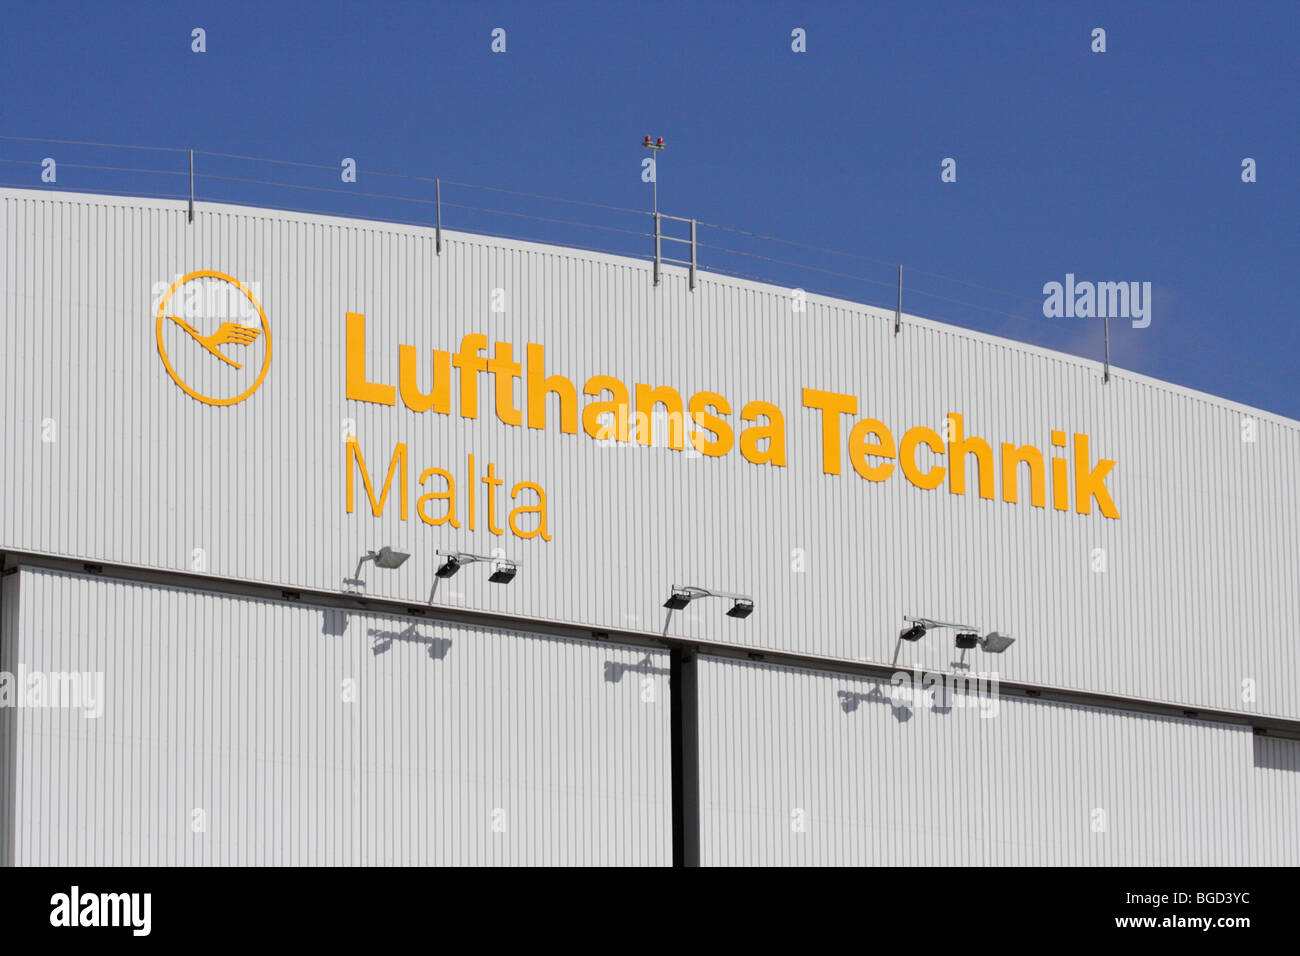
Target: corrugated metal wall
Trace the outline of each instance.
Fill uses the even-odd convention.
[[[43,571],[22,571],[20,660],[29,671],[103,671],[105,683],[103,716],[92,718],[75,709],[27,708],[4,715],[16,728],[16,808],[17,864],[106,865],[415,864],[669,864],[671,855],[668,655],[614,644],[587,644],[515,632],[437,625],[423,620],[341,612]],[[11,632],[6,628],[6,660],[13,660]],[[201,810],[205,829],[194,831]]]
[[[1251,777],[1254,794],[1253,808],[1260,838],[1257,845],[1257,862],[1265,865],[1296,866],[1300,859],[1300,799],[1297,795],[1300,784],[1300,741],[1259,736],[1254,739],[1254,772]]]
[[[859,865],[1163,865],[1294,864],[1300,857],[1300,742],[1253,737],[1250,729],[1139,715],[1020,698],[1001,698],[986,716],[954,695],[946,709],[925,698],[900,694],[889,684],[745,662],[705,660],[700,663],[702,860],[706,865],[848,864]]]
[[[15,766],[17,720],[13,706],[0,706],[0,866],[11,866],[14,862],[14,849],[15,825],[14,810],[16,789]],[[18,579],[16,572],[0,577],[0,681],[4,674],[16,675],[17,663],[16,649],[18,633]]]
[[[1300,665],[1292,637],[1300,611],[1300,504],[1291,491],[1300,442],[1297,423],[1259,412],[1257,442],[1243,442],[1243,407],[1121,372],[1105,387],[1095,364],[909,317],[895,338],[891,314],[813,296],[806,314],[793,314],[784,289],[705,275],[693,294],[674,268],[655,289],[646,264],[590,253],[454,234],[437,257],[431,230],[202,204],[192,226],[177,203],[8,191],[0,193],[0,317],[9,333],[9,372],[0,383],[0,432],[11,479],[0,507],[0,546],[189,571],[198,548],[210,573],[302,587],[339,588],[363,551],[387,543],[415,552],[400,572],[366,572],[369,592],[410,601],[427,596],[439,548],[505,552],[525,562],[515,584],[501,589],[466,571],[438,593],[438,602],[596,627],[627,627],[861,660],[890,662],[904,613],[961,621],[1014,633],[1020,641],[995,663],[1004,678],[1275,716],[1300,717]],[[493,416],[490,380],[482,377],[478,420],[347,402],[344,385],[345,312],[367,314],[370,376],[394,383],[397,344],[454,350],[468,331],[513,343],[517,359],[528,341],[545,344],[547,373],[563,372],[580,388],[590,375],[725,394],[735,411],[755,398],[779,404],[786,418],[788,467],[755,466],[734,453],[712,460],[660,449],[603,447],[585,436],[505,426]],[[902,431],[962,412],[967,434],[1045,448],[1052,428],[1089,433],[1093,455],[1119,460],[1109,482],[1121,521],[915,489],[898,474],[881,484],[821,472],[819,414],[800,405],[803,386],[859,395],[861,412]],[[151,285],[195,269],[219,269],[259,285],[276,345],[269,376],[251,400],[213,409],[187,398],[164,373],[155,347]],[[507,481],[538,481],[549,492],[551,543],[488,534],[423,525],[415,516],[344,514],[344,430],[353,424],[372,471],[382,472],[396,442],[408,443],[413,472],[439,466],[461,476],[472,452],[481,474],[489,461]],[[660,605],[675,581],[754,594],[758,611],[741,622],[709,602],[668,618]],[[952,650],[936,637],[902,649],[900,664],[946,668]],[[491,311],[491,290],[504,290],[505,312]],[[1100,547],[1108,570],[1093,570]],[[53,421],[58,441],[41,440]]]
[[[671,859],[668,659],[663,652],[229,596],[26,568],[0,587],[0,670],[104,673],[103,716],[91,718],[76,709],[0,707],[0,861],[29,865],[432,864],[667,864]],[[1300,742],[1253,736],[1249,729],[1017,698],[933,698],[902,694],[889,684],[767,664],[699,659],[701,858],[706,865],[875,864],[1293,865],[1300,856]]]

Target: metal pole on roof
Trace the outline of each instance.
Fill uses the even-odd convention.
[[[436,225],[436,238],[435,242],[436,250],[436,254],[440,255],[442,250],[441,215],[440,186],[440,178],[435,178],[435,185]]]
[[[661,248],[660,237],[661,233],[657,199],[657,158],[652,158],[653,212],[654,236],[654,258],[653,281],[655,286],[660,285],[661,257]],[[654,142],[647,134],[642,143],[643,147],[656,153],[663,150],[665,145],[661,136]]]
[[[691,256],[689,279],[689,287],[692,292],[696,289],[697,248],[696,238],[697,222],[693,218],[690,223],[690,234]]]
[[[661,257],[661,238],[660,215],[657,210],[653,213],[654,229],[654,260],[653,281],[655,286],[660,285]]]
[[[189,192],[188,223],[194,222],[194,152],[192,148],[189,151]]]
[[[1109,328],[1109,316],[1103,316],[1104,326],[1104,337],[1105,345],[1104,368],[1103,383],[1108,383],[1110,379],[1109,371],[1110,359]]]
[[[897,306],[895,319],[894,334],[897,335],[901,327],[901,311],[903,266],[900,264],[898,268],[898,277]]]
[[[658,215],[657,192],[657,155],[653,160],[652,192],[653,194],[653,211]],[[656,151],[661,151],[664,147],[662,143],[662,137],[658,142],[648,147]]]

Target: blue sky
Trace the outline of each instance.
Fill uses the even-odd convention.
[[[1297,92],[1300,3],[1249,3],[605,3],[601,4],[253,3],[11,4],[0,43],[0,135],[202,149],[199,185],[199,196],[422,222],[430,206],[340,193],[339,160],[356,157],[361,175],[353,191],[431,199],[429,183],[375,176],[387,171],[643,210],[651,198],[640,176],[643,134],[666,138],[658,183],[663,211],[861,257],[854,258],[704,229],[703,264],[878,305],[893,305],[894,262],[905,263],[904,310],[1100,359],[1099,322],[1042,317],[1043,285],[1072,273],[1084,280],[1152,282],[1155,300],[1149,329],[1111,323],[1114,364],[1300,419],[1300,344],[1294,288],[1300,277]],[[446,185],[444,223],[451,227],[644,254],[647,230],[649,217]],[[41,158],[59,160],[58,188],[182,192],[185,177],[84,168],[97,165],[180,171],[183,154],[0,140],[0,181],[38,187]],[[488,212],[484,209],[609,226],[602,231]],[[254,163],[207,153],[278,158],[322,167]],[[807,53],[791,52],[791,29],[807,30]],[[206,29],[207,53],[191,53],[192,28]],[[506,53],[491,53],[491,30],[506,29]],[[1089,50],[1094,27],[1106,29],[1106,53]],[[1240,180],[1244,157],[1256,159],[1258,182]],[[940,163],[955,158],[957,182],[940,182]],[[261,186],[242,179],[310,186],[311,190]]]

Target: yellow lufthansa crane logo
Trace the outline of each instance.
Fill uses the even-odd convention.
[[[215,270],[199,270],[178,278],[161,298],[156,316],[156,335],[160,358],[173,381],[192,398],[209,405],[226,406],[237,404],[252,395],[265,380],[271,361],[271,335],[264,309],[252,291],[236,278]],[[219,377],[195,362],[192,356],[174,362],[168,351],[167,339],[176,335],[171,329],[181,330],[204,351],[193,355],[211,356],[236,372],[244,371],[246,355],[261,339],[263,356],[255,378],[248,384],[250,373],[227,390],[238,392],[229,398],[207,393],[218,391]],[[241,307],[232,311],[260,320],[260,327],[238,321],[224,321],[224,312],[233,300]],[[218,322],[215,331],[204,333],[199,327],[211,325]],[[183,375],[176,366],[184,364],[187,374]],[[185,308],[173,307],[173,303],[185,303]]]
[[[250,346],[261,333],[262,330],[225,321],[212,335],[203,336],[193,327],[178,316],[168,315],[166,318],[176,323],[212,355],[236,369],[242,369],[242,365],[221,352],[216,346],[227,344]]]

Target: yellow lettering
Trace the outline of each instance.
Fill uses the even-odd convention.
[[[1014,503],[1018,502],[1018,469],[1021,464],[1028,464],[1030,471],[1030,487],[1031,503],[1034,507],[1045,508],[1045,479],[1043,454],[1038,447],[1027,445],[1018,447],[1011,443],[1001,443],[1002,497],[1004,501]]]
[[[1076,512],[1087,515],[1091,513],[1091,501],[1095,497],[1102,515],[1117,520],[1120,516],[1104,483],[1106,477],[1117,462],[1111,460],[1101,459],[1096,466],[1089,471],[1089,436],[1075,433],[1074,438],[1074,466]]]
[[[433,476],[441,477],[447,484],[447,490],[443,492],[432,492],[422,495],[417,501],[417,513],[424,522],[431,525],[439,525],[447,523],[454,528],[460,527],[455,515],[455,482],[453,476],[446,470],[439,468],[431,468],[424,471],[419,478],[419,484],[422,485]],[[445,513],[440,517],[432,516],[425,511],[425,503],[431,500],[441,500],[447,503]]]
[[[987,441],[978,437],[964,438],[963,416],[956,413],[949,413],[948,417],[953,433],[948,445],[949,471],[949,486],[951,495],[965,494],[965,460],[968,454],[976,454],[979,470],[979,496],[992,501],[994,497],[994,466],[992,449]]]
[[[652,387],[638,382],[636,386],[636,412],[638,423],[636,438],[641,445],[652,445],[651,413],[655,404],[661,404],[668,410],[670,435],[668,446],[676,450],[684,450],[684,414],[682,397],[677,390],[667,386]]]
[[[495,509],[496,503],[495,493],[496,487],[501,485],[505,482],[496,476],[494,462],[488,462],[487,475],[483,478],[483,482],[488,488],[487,497],[488,527],[491,534],[500,535],[504,534],[504,530],[498,527],[495,522],[496,513]]]
[[[486,369],[486,361],[480,353],[486,349],[487,340],[485,335],[474,333],[463,335],[460,352],[452,358],[452,362],[459,372],[461,404],[460,413],[463,418],[476,419],[478,414],[478,401],[477,378],[478,373]]]
[[[354,486],[353,463],[360,471],[364,485],[374,516],[378,517],[382,515],[395,471],[400,468],[400,493],[401,497],[400,514],[402,521],[408,518],[408,495],[406,461],[407,446],[403,443],[399,443],[395,446],[380,499],[375,499],[372,483],[355,437],[347,442],[348,458],[346,486],[347,504],[347,513],[351,514],[354,509]]]
[[[841,473],[841,437],[839,416],[843,414],[857,415],[858,401],[856,396],[849,395],[807,388],[802,388],[802,399],[804,407],[815,408],[821,410],[822,438],[822,454],[823,470],[825,474],[837,475]]]
[[[475,456],[471,453],[467,457],[468,479],[467,485],[468,493],[468,528],[471,532],[476,529],[475,504],[476,488]]]
[[[751,401],[741,409],[741,421],[757,421],[759,416],[769,419],[766,425],[744,429],[741,434],[740,444],[743,457],[754,464],[770,464],[781,467],[786,466],[785,434],[783,414],[775,404],[759,401]],[[760,448],[758,443],[765,439],[769,442],[765,451]]]
[[[932,466],[928,472],[921,471],[916,461],[916,449],[919,444],[927,445],[937,456],[944,452],[944,447],[941,437],[933,430],[927,427],[919,426],[909,429],[903,436],[899,451],[899,461],[905,476],[916,487],[928,490],[936,488],[943,480],[945,469],[937,465]]]
[[[404,404],[414,412],[424,412],[432,408],[442,414],[450,414],[450,397],[451,357],[449,352],[434,350],[434,364],[432,388],[429,393],[420,392],[418,377],[418,353],[414,347],[402,344],[399,348],[399,380],[401,397]]]
[[[396,391],[393,386],[369,382],[366,377],[365,336],[365,314],[348,312],[346,316],[346,397],[350,400],[362,401],[391,406],[396,405]]]
[[[715,411],[719,414],[726,415],[731,413],[730,405],[724,397],[714,392],[699,392],[692,396],[689,407],[692,420],[698,425],[717,436],[715,440],[710,441],[704,432],[692,431],[689,436],[694,448],[707,456],[718,457],[727,454],[732,448],[734,441],[733,431],[728,423],[710,412]]]
[[[584,395],[595,396],[608,391],[613,397],[609,400],[590,403],[584,408],[582,418],[584,430],[590,437],[603,440],[613,437],[620,442],[628,442],[628,410],[629,396],[626,387],[619,379],[605,375],[597,375],[589,379],[584,386]],[[600,423],[603,415],[610,415],[612,424],[607,425]],[[610,431],[616,427],[616,434]]]
[[[848,439],[848,450],[851,463],[859,475],[872,482],[882,482],[892,475],[896,466],[892,461],[874,465],[868,464],[867,457],[894,458],[896,452],[894,439],[888,428],[882,422],[868,418],[856,423],[851,430]],[[877,439],[874,443],[866,441],[869,435]]]
[[[511,510],[508,520],[511,531],[520,538],[528,539],[540,536],[545,542],[553,539],[547,532],[547,511],[546,494],[542,487],[534,482],[518,482],[511,490],[511,499],[516,500],[522,490],[533,490],[538,496],[538,504],[533,506],[520,505]],[[531,531],[524,530],[515,522],[518,515],[537,513],[539,520],[537,528]]]
[[[558,374],[548,377],[544,376],[544,347],[539,344],[529,343],[526,350],[527,356],[528,425],[532,428],[543,429],[546,423],[546,401],[548,394],[557,394],[560,400],[561,431],[566,434],[577,434],[577,399],[575,386],[568,378]],[[584,427],[586,417],[584,410]]]
[[[522,413],[514,406],[514,383],[520,376],[522,369],[519,363],[512,361],[512,347],[510,343],[497,341],[495,347],[494,357],[487,362],[487,370],[495,379],[495,407],[498,418],[505,424],[517,426],[522,425]]]

